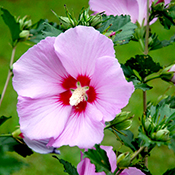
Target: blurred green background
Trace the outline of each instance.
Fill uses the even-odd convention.
[[[29,0],[31,1],[23,0],[0,0],[0,5],[9,10],[12,15],[23,17],[23,16],[27,15],[31,16],[33,23],[37,22],[40,19],[47,19],[50,21],[59,22],[51,11],[52,8],[58,15],[65,16],[64,4],[66,4],[69,10],[74,12],[74,14],[77,18],[82,7],[88,7],[88,0]],[[13,175],[28,175],[35,174],[39,175],[43,174],[56,175],[54,174],[64,175],[63,166],[55,159],[50,155],[42,155],[35,153],[31,156],[24,158],[15,153],[6,153],[19,161],[27,163],[20,170],[13,173]],[[162,147],[157,147],[152,150],[148,165],[153,175],[160,175],[168,169],[175,167],[175,156],[173,151],[164,146]],[[0,115],[11,116],[13,117],[5,123],[0,129],[0,134],[14,131],[18,125],[18,117],[16,111],[17,95],[13,89],[10,81],[9,85],[0,109]],[[1,93],[7,76],[11,54],[10,39],[10,32],[0,17],[0,93]],[[139,124],[138,118],[142,113],[142,94],[141,90],[137,90],[132,96],[128,105],[125,109],[132,112],[135,116],[131,130],[137,135],[137,128]],[[151,51],[150,54],[156,62],[160,62],[161,65],[169,65],[175,61],[175,43],[169,46],[159,50]],[[138,44],[139,43],[131,42],[129,44],[115,47],[116,51],[116,56],[120,63],[124,63],[127,59],[136,54],[141,54],[142,52]],[[67,146],[60,147],[61,153],[59,157],[71,162],[75,166],[80,162],[80,153],[78,148],[76,147],[71,148]],[[165,92],[170,85],[167,83],[160,80],[156,80],[149,83],[155,87],[148,92],[148,101],[156,101],[159,96]],[[118,142],[114,135],[108,131],[105,131],[105,136],[102,144],[107,145],[112,145],[116,151],[128,150]],[[175,32],[175,27],[172,27],[171,30],[165,30],[158,21],[151,26],[153,32],[157,32],[160,35],[159,39],[169,39]],[[22,43],[18,45],[15,57],[15,61],[30,47]],[[169,94],[175,93],[175,88],[173,85],[167,93]]]

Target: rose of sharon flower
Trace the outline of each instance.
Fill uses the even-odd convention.
[[[89,1],[90,9],[93,11],[97,12],[101,12],[105,11],[105,14],[108,15],[115,15],[113,16],[120,15],[130,15],[131,17],[131,21],[135,24],[137,20],[141,26],[144,19],[145,19],[144,25],[145,23],[146,25],[147,13],[147,0],[91,0]],[[165,0],[165,4],[169,3],[172,0]],[[150,7],[151,5],[154,0],[150,0]],[[152,21],[155,22],[155,20]]]
[[[174,65],[169,69],[169,73],[170,71],[174,72],[174,75],[172,79],[171,78],[171,83],[172,81],[175,85],[175,65]]]
[[[68,30],[57,37],[48,37],[28,50],[13,66],[13,85],[18,94],[17,113],[18,111],[21,132],[31,140],[49,140],[47,146],[58,147],[63,145],[76,146],[83,148],[91,148],[96,143],[100,143],[103,138],[103,130],[105,126],[105,121],[109,121],[114,119],[117,113],[119,113],[124,106],[126,106],[131,95],[134,90],[133,84],[126,81],[122,70],[114,54],[113,42],[105,36],[101,34],[92,27],[78,26]]]
[[[89,158],[84,158],[83,160],[83,155],[81,155],[81,161],[77,166],[77,170],[79,174],[80,175],[105,175],[105,173],[104,172],[100,172],[96,173],[95,170],[95,165],[91,163]],[[113,150],[112,151],[112,146],[101,146],[103,145],[99,146],[106,151],[109,161],[109,162],[111,166],[111,171],[114,172],[117,167],[116,162],[117,164],[116,157],[116,156]],[[120,174],[121,175],[145,175],[142,171],[134,167],[130,167],[128,168],[123,170]]]

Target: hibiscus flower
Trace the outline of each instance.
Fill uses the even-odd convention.
[[[104,172],[100,172],[96,173],[95,170],[95,165],[91,163],[89,158],[84,158],[83,160],[83,154],[81,154],[81,161],[77,166],[77,170],[79,174],[80,175],[105,175],[105,173]],[[116,156],[113,150],[112,151],[112,146],[106,146],[100,145],[101,149],[105,150],[108,157],[111,168],[111,171],[114,172],[117,167]],[[125,169],[119,174],[122,175],[145,175],[142,171],[134,167],[130,167]]]
[[[114,54],[113,42],[105,36],[101,34],[92,27],[78,26],[68,30],[56,37],[48,37],[28,50],[13,66],[13,85],[18,94],[17,113],[18,111],[21,132],[31,140],[48,140],[47,146],[58,147],[63,145],[76,146],[83,148],[91,148],[96,143],[100,143],[103,138],[103,132],[105,125],[105,121],[110,121],[114,119],[117,113],[119,113],[124,106],[126,106],[133,91],[134,87],[132,83],[126,81],[122,70]]]
[[[144,24],[146,24],[147,16],[147,0],[91,0],[89,1],[90,9],[93,11],[97,12],[101,12],[105,11],[105,14],[108,15],[115,15],[113,16],[120,15],[130,15],[131,17],[131,21],[135,24],[137,20],[141,26],[144,19]],[[165,4],[170,3],[171,0],[165,0]],[[151,5],[154,0],[150,0],[150,7]],[[163,1],[161,1],[156,2],[159,3]],[[153,20],[152,23],[156,21],[154,20]]]

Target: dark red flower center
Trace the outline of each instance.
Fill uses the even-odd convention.
[[[73,94],[73,91],[77,89],[77,84],[80,84],[80,89],[87,88],[85,95],[87,98],[88,99],[83,98],[78,104],[73,106],[74,111],[79,113],[85,111],[87,104],[87,102],[92,103],[96,100],[96,93],[94,87],[90,86],[89,87],[90,82],[90,78],[88,76],[84,75],[79,75],[76,79],[69,75],[68,77],[64,78],[62,82],[62,87],[66,90],[63,93],[59,94],[59,101],[61,101],[62,105],[70,105],[70,99]]]

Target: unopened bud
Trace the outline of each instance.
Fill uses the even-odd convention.
[[[119,167],[121,169],[125,168],[129,166],[131,161],[131,157],[129,152],[125,153],[123,153],[118,156],[117,159],[117,167]]]
[[[59,16],[60,24],[61,25],[62,25],[64,29],[67,29],[73,25],[71,24],[74,24],[73,20],[68,18],[68,17]]]
[[[94,27],[95,28],[99,28],[101,25],[102,20],[102,16],[99,14],[97,14],[94,18],[93,16],[90,24],[90,25]]]
[[[161,141],[168,141],[169,139],[169,132],[170,134],[169,130],[165,129],[161,129],[163,130],[160,130],[156,133],[155,138],[156,140]]]
[[[18,129],[13,132],[12,131],[12,136],[15,138],[22,138],[20,136],[21,132],[19,128]]]
[[[161,74],[160,73],[160,78],[165,81],[170,82],[170,81],[174,83],[175,85],[175,65],[170,65],[172,66],[169,66],[164,69],[163,70]]]
[[[30,33],[29,30],[22,30],[22,32],[20,32],[19,37],[22,39],[27,39],[28,38]]]

